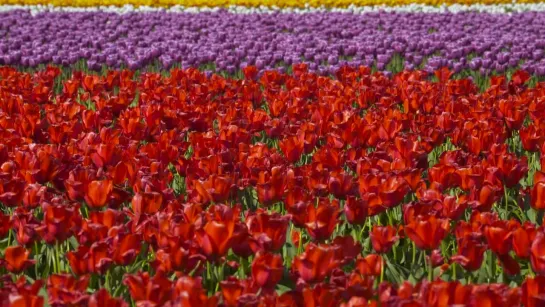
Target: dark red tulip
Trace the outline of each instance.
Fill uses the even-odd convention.
[[[336,257],[337,260],[341,265],[345,265],[352,262],[357,256],[361,254],[362,248],[361,244],[358,242],[356,242],[352,236],[340,236],[333,239],[332,246],[338,247]]]
[[[457,239],[458,247],[458,251],[457,255],[451,257],[451,260],[459,264],[465,269],[469,271],[474,271],[478,270],[481,266],[484,258],[484,252],[486,251],[486,247],[478,236],[470,234]]]
[[[361,225],[365,223],[367,218],[368,212],[367,202],[362,199],[357,199],[354,197],[348,197],[345,202],[344,209],[345,216],[347,220],[350,224]]]

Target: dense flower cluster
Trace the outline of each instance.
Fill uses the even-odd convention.
[[[260,70],[279,69],[284,72],[291,63],[307,62],[310,70],[323,75],[333,73],[344,65],[357,66],[361,65],[374,66],[379,70],[395,70],[422,68],[429,72],[445,66],[457,72],[472,70],[484,75],[503,72],[519,67],[539,76],[545,76],[544,39],[545,23],[536,21],[545,18],[545,13],[529,12],[511,15],[478,13],[442,14],[373,13],[364,15],[339,13],[293,14],[237,14],[218,12],[202,14],[132,13],[122,15],[102,12],[76,13],[47,13],[32,15],[26,11],[11,11],[2,14],[0,21],[0,35],[5,38],[0,42],[0,64],[36,67],[40,64],[72,65],[84,58],[90,69],[97,70],[104,66],[138,69],[151,64],[166,68],[181,64],[183,68],[194,67],[233,74],[248,65],[255,65]]]
[[[510,3],[537,3],[541,1],[537,0],[481,0],[477,1],[469,0],[302,0],[203,0],[3,0],[2,3],[9,5],[38,5],[71,6],[85,7],[102,6],[122,6],[128,4],[139,6],[152,6],[167,7],[177,5],[188,7],[224,7],[233,6],[258,7],[262,6],[273,7],[297,7],[301,8],[308,7],[325,7],[330,8],[354,6],[364,6],[387,5],[392,6],[405,5],[415,3],[431,5],[454,4],[462,4],[466,5],[479,3],[488,5]]]
[[[307,64],[293,65],[291,75],[267,70],[259,77],[257,67],[245,67],[242,80],[207,75],[195,69],[174,69],[166,74],[108,70],[103,76],[76,72],[69,76],[52,67],[30,74],[6,67],[0,69],[0,239],[4,247],[0,253],[0,303],[41,306],[46,292],[49,305],[126,306],[129,301],[137,305],[194,306],[338,306],[443,306],[461,304],[477,306],[485,302],[499,306],[542,306],[545,292],[545,230],[541,227],[545,198],[545,158],[545,84],[528,87],[529,74],[519,70],[511,78],[493,77],[489,88],[481,94],[469,79],[452,80],[449,69],[436,70],[433,83],[423,71],[402,72],[390,78],[364,67],[341,67],[332,79],[309,72]]]

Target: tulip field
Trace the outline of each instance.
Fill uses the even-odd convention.
[[[528,1],[513,3],[505,1],[332,1],[182,0],[82,1],[0,0],[0,307],[7,306],[317,306],[445,307],[450,306],[545,307],[545,4]]]

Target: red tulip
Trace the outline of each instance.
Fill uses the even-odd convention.
[[[512,241],[513,250],[514,250],[517,257],[522,258],[528,259],[530,256],[530,250],[531,244],[535,239],[537,234],[537,230],[533,224],[528,222],[513,232]]]
[[[540,210],[545,209],[545,173],[540,171],[536,171],[534,175],[534,185],[531,191],[531,204],[532,208]]]
[[[173,295],[172,286],[172,282],[168,279],[158,274],[151,278],[148,273],[144,272],[136,275],[127,275],[122,282],[127,286],[132,299],[136,302],[142,302],[162,305],[171,300]]]
[[[43,207],[44,213],[43,224],[36,228],[37,231],[45,242],[49,244],[53,244],[57,242],[61,243],[73,235],[74,230],[78,228],[78,224],[82,221],[76,208],[71,208],[61,205],[58,206],[54,205],[48,205]]]
[[[344,207],[344,211],[347,221],[351,224],[359,225],[363,225],[366,221],[368,213],[367,202],[362,199],[357,199],[354,197],[347,197]]]
[[[14,178],[0,182],[0,202],[9,207],[15,207],[21,204],[23,200],[25,188],[26,184],[24,180],[17,178]]]
[[[111,265],[113,261],[110,257],[109,246],[104,242],[95,242],[90,248],[80,245],[76,251],[70,251],[66,253],[66,256],[73,272],[78,275],[84,275],[88,273],[95,273],[104,274]]]
[[[237,306],[238,301],[241,295],[243,294],[244,288],[240,281],[231,276],[227,278],[229,279],[220,282],[221,291],[223,298],[223,300],[226,306]]]
[[[0,239],[5,238],[8,233],[12,225],[10,215],[4,213],[0,211]]]
[[[307,208],[307,220],[305,226],[309,234],[314,240],[321,241],[328,239],[334,231],[337,224],[337,218],[339,214],[338,208],[334,205],[327,202],[321,202],[321,200],[316,208],[314,205],[309,205]]]
[[[254,215],[250,215],[246,220],[246,225],[251,236],[249,244],[253,251],[256,252],[259,250],[276,251],[281,249],[284,245],[286,241],[287,230],[289,222],[286,218],[277,213],[268,214],[259,210],[258,213]]]
[[[345,265],[353,261],[362,251],[362,247],[360,243],[355,241],[352,236],[339,236],[334,239],[331,245],[338,247],[336,255],[336,259],[341,265]]]
[[[29,260],[30,251],[21,246],[10,246],[5,249],[4,254],[4,264],[6,269],[10,272],[15,273],[19,273],[31,266],[35,264],[36,260]]]
[[[111,180],[104,180],[100,181],[92,181],[86,186],[86,190],[84,198],[88,206],[92,208],[100,208],[104,207],[107,203],[109,197],[113,189],[113,184]]]
[[[354,180],[352,176],[343,172],[332,172],[329,177],[328,186],[329,192],[339,199],[346,199],[347,196],[352,195],[355,189]]]
[[[397,235],[397,229],[389,225],[384,227],[378,226],[374,226],[370,234],[372,246],[375,251],[380,254],[384,253],[388,253],[399,238]]]
[[[415,243],[418,248],[422,249],[431,250],[436,249],[448,233],[449,227],[449,221],[446,219],[439,219],[433,216],[425,218],[419,218],[404,227],[405,234]]]
[[[202,282],[200,278],[193,278],[184,276],[178,279],[175,284],[173,290],[174,291],[173,295],[176,300],[174,301],[174,305],[181,306],[193,306],[214,307],[218,304],[217,300],[217,296],[208,297],[204,288],[203,290]]]
[[[451,260],[461,265],[465,269],[469,271],[473,271],[477,270],[481,267],[484,257],[484,253],[486,250],[486,245],[485,247],[478,236],[471,234],[462,237],[457,239],[458,247],[458,251],[457,255],[451,257]]]
[[[230,196],[232,189],[232,184],[231,179],[227,177],[223,177],[215,175],[211,175],[206,181],[202,181],[198,180],[193,181],[198,198],[202,203],[207,203],[212,201],[216,203],[226,201]]]
[[[289,162],[294,163],[298,161],[303,153],[304,149],[304,141],[298,136],[293,136],[283,140],[279,142],[279,146],[284,154],[286,158]]]
[[[283,271],[282,258],[278,255],[270,253],[266,253],[260,252],[255,257],[251,267],[252,269],[252,277],[255,282],[261,287],[266,289],[273,290],[276,285],[281,279],[283,275]]]
[[[537,307],[545,305],[545,276],[536,276],[535,278],[527,277],[522,284],[521,288],[522,292],[522,304],[527,307]]]
[[[530,254],[530,259],[532,268],[534,272],[541,275],[545,275],[545,235],[539,231],[531,245]]]
[[[89,282],[89,276],[82,276],[78,279],[70,275],[62,275],[56,274],[50,276],[47,283],[48,296],[50,304],[54,305],[71,304],[77,305],[78,304],[87,304],[89,297],[86,293]]]
[[[365,276],[373,276],[377,277],[380,276],[383,269],[384,262],[381,256],[377,254],[370,254],[362,258],[358,258],[356,262],[356,270],[361,274]]]
[[[498,223],[493,226],[489,226],[484,228],[484,234],[487,240],[489,248],[495,253],[499,255],[504,255],[508,254],[511,248],[511,242],[512,232],[506,229],[505,225],[500,225],[502,224]]]
[[[116,264],[121,265],[127,265],[133,262],[138,255],[140,251],[142,243],[141,236],[134,234],[129,234],[124,236],[120,235],[115,237],[113,243],[115,247],[112,253],[112,259]]]
[[[235,222],[232,220],[219,221],[213,220],[207,223],[203,228],[197,231],[196,236],[197,241],[207,256],[212,257],[220,257],[225,255],[234,241],[235,237]]]
[[[257,194],[259,202],[266,206],[270,205],[283,199],[286,186],[285,185],[285,169],[281,167],[272,167],[269,177],[267,172],[260,172],[257,184]]]
[[[293,263],[293,268],[305,282],[317,282],[321,281],[330,273],[332,269],[336,268],[338,264],[335,260],[335,254],[337,247],[332,247],[325,245],[317,245],[310,243],[305,247],[305,252],[300,255],[295,257]]]
[[[132,207],[134,213],[139,215],[142,214],[153,214],[157,212],[161,209],[163,201],[163,195],[157,192],[144,192],[142,193],[136,193],[133,198],[131,203]]]
[[[120,299],[116,298],[112,298],[108,292],[105,288],[102,288],[97,291],[89,297],[89,299],[87,303],[89,307],[99,307],[103,306],[114,307],[127,307],[128,305],[127,303]]]

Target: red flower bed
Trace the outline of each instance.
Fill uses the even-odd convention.
[[[449,70],[440,70],[433,77],[417,71],[403,72],[390,78],[365,68],[341,68],[333,79],[309,73],[304,65],[294,65],[292,76],[268,70],[259,79],[253,67],[246,68],[243,80],[207,76],[195,69],[173,70],[167,75],[112,70],[103,76],[74,73],[68,77],[55,67],[31,74],[0,67],[0,305],[39,306],[44,304],[108,306],[125,305],[243,306],[335,306],[437,306],[494,304],[498,306],[542,306],[545,295],[545,233],[542,227],[545,204],[545,174],[541,172],[545,147],[545,83],[529,89],[527,73],[517,72],[511,78],[493,77],[489,88],[481,94],[470,80],[451,80]]]

